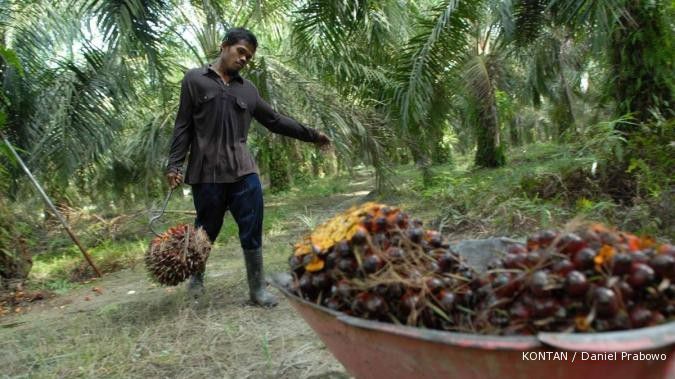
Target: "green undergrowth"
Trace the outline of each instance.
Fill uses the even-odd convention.
[[[579,220],[603,222],[623,229],[673,240],[672,225],[654,215],[659,212],[658,199],[636,196],[631,204],[618,203],[603,187],[602,162],[590,156],[576,154],[575,145],[539,144],[511,149],[507,166],[495,169],[475,168],[470,157],[456,157],[453,166],[431,166],[431,177],[424,180],[420,171],[413,166],[405,166],[396,170],[397,190],[387,197],[407,205],[423,214],[435,214],[433,227],[442,227],[444,232],[465,235],[508,235],[516,237],[524,236],[537,229],[551,227],[563,227],[572,220]]]

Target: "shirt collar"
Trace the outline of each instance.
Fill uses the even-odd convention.
[[[206,75],[210,73],[208,72],[212,72],[217,75],[217,74],[213,68],[212,69],[212,64],[208,64],[203,67],[202,75]],[[240,76],[238,72],[235,73],[235,74],[230,77],[231,81],[235,80],[243,84],[243,77]]]

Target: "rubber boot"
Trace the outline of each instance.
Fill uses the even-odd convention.
[[[275,296],[273,295],[265,289],[266,284],[264,279],[263,270],[263,264],[262,249],[256,249],[254,250],[244,250],[245,264],[246,262],[247,277],[250,294],[250,300],[256,304],[265,307],[271,307],[277,305],[278,302]]]
[[[188,283],[188,289],[187,291],[189,296],[196,299],[200,297],[205,294],[204,281],[204,272],[199,272],[199,273],[192,274]]]

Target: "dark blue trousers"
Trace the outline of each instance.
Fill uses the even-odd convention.
[[[221,229],[225,213],[229,210],[238,226],[240,243],[243,249],[248,250],[258,249],[262,247],[263,197],[261,184],[257,174],[249,174],[236,183],[200,183],[192,185],[193,200],[197,215],[195,226],[204,228],[211,241],[215,241]]]

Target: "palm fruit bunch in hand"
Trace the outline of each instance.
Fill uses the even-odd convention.
[[[203,271],[211,249],[209,238],[203,228],[196,228],[192,225],[180,224],[169,229],[152,240],[144,258],[146,267],[152,279],[162,285],[173,286],[179,284],[194,273]]]
[[[305,299],[349,315],[393,323],[452,331],[504,335],[529,335],[541,331],[564,332],[592,332],[636,328],[658,324],[675,317],[675,247],[599,225],[586,225],[563,231],[546,230],[535,233],[524,243],[513,243],[503,252],[494,256],[486,271],[479,272],[468,266],[460,254],[452,249],[438,231],[423,229],[421,222],[413,220],[399,209],[382,204],[366,203],[338,215],[316,228],[313,233],[296,244],[289,262],[294,279],[291,290]]]

